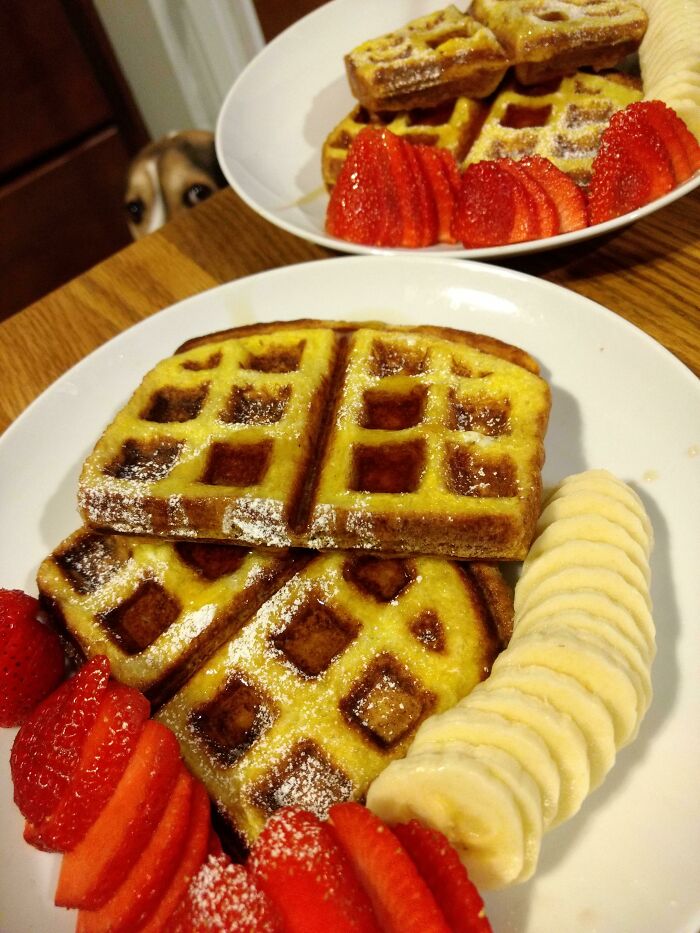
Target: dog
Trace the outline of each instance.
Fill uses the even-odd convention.
[[[129,230],[133,238],[137,239],[156,230],[177,213],[196,205],[228,185],[216,157],[213,133],[201,130],[187,130],[170,134],[148,145],[138,153],[129,165],[124,203]]]

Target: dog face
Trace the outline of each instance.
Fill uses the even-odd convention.
[[[125,198],[128,225],[133,238],[137,239],[157,229],[178,212],[194,206],[227,185],[216,158],[213,133],[191,130],[170,135],[148,145],[133,160],[128,170]]]

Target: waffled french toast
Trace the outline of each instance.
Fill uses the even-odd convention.
[[[254,617],[204,664],[160,711],[157,717],[177,734],[187,766],[204,782],[240,849],[250,847],[270,813],[285,805],[299,805],[324,817],[333,802],[362,799],[371,781],[394,759],[403,755],[418,726],[429,714],[451,707],[485,677],[500,646],[495,628],[510,625],[510,595],[495,567],[476,563],[461,565],[435,558],[386,559],[337,553],[315,556],[261,607]]]
[[[506,54],[492,32],[469,15],[461,13],[454,5],[414,20],[393,32],[367,41],[345,55],[346,72],[352,92],[361,104],[371,110],[403,110],[420,107],[430,107],[459,96],[479,98],[489,95],[501,81],[509,64]]]
[[[515,76],[521,84],[536,84],[571,73],[585,66],[600,70],[617,66],[626,56],[638,49],[647,27],[647,16],[641,6],[631,0],[474,0],[469,9],[471,15],[491,29],[506,50],[515,67]]]
[[[93,527],[126,533],[284,548],[291,546],[442,555],[463,559],[520,559],[527,553],[540,505],[543,442],[550,406],[550,391],[529,354],[489,337],[443,328],[404,328],[382,325],[298,321],[240,328],[191,341],[152,370],[104,434],[82,468],[78,499],[84,520]]]

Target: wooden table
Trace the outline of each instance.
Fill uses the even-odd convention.
[[[328,257],[334,253],[283,232],[256,215],[229,189],[169,223],[160,231],[132,245],[0,325],[0,371],[3,377],[0,398],[0,432],[4,430],[46,386],[89,352],[129,326],[176,301],[223,282],[279,266]],[[668,348],[696,373],[700,375],[700,188],[691,195],[616,234],[552,252],[524,256],[508,262],[508,266],[549,280],[589,297],[631,321]]]

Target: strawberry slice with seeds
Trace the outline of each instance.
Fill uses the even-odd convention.
[[[75,933],[128,933],[136,928],[155,908],[171,880],[183,853],[188,832],[194,784],[194,779],[182,765],[166,807],[150,839],[130,870],[125,880],[106,903],[95,911],[80,910]]]
[[[335,933],[379,933],[368,898],[355,876],[349,859],[338,843],[328,824],[321,821],[313,814],[295,807],[284,807],[271,816],[253,847],[247,865],[255,879],[275,905],[283,921],[284,929],[290,933],[324,933],[331,930]]]
[[[75,847],[98,816],[115,789],[135,748],[141,730],[150,713],[150,703],[137,689],[118,683],[109,683],[100,704],[96,720],[83,745],[80,761],[54,811],[40,825],[26,824],[24,840],[45,851],[65,852]]]
[[[533,155],[518,160],[517,164],[521,171],[524,171],[545,190],[550,197],[558,214],[559,232],[563,233],[573,231],[587,227],[589,222],[587,201],[583,192],[573,180],[548,159],[541,156]]]
[[[399,142],[401,153],[408,169],[408,175],[405,180],[399,175],[395,176],[395,183],[399,186],[400,200],[407,219],[410,215],[413,219],[413,224],[407,222],[404,228],[404,235],[401,245],[405,247],[427,247],[435,244],[438,239],[438,213],[434,195],[422,163],[417,155],[416,148],[402,138],[394,136]]]
[[[510,244],[537,238],[538,224],[535,206],[524,184],[494,160],[487,160],[471,164],[463,171],[453,224],[453,234],[468,248],[482,248]]]
[[[633,103],[629,107],[661,140],[666,149],[672,165],[676,183],[680,183],[688,179],[700,166],[700,145],[679,116],[660,100],[646,100]]]
[[[369,896],[381,929],[387,933],[449,933],[450,928],[434,897],[408,854],[392,831],[366,807],[355,803],[334,804],[330,809],[329,818],[335,835],[347,853],[362,884]]]
[[[171,731],[157,721],[147,720],[126,769],[109,800],[80,843],[63,857],[55,899],[57,906],[94,910],[104,905],[124,881],[134,862],[141,854],[162,814],[180,769],[180,755],[178,743]]]
[[[39,605],[36,599],[19,590],[0,589],[0,727],[12,727],[21,725],[41,701],[58,686],[65,676],[65,659],[63,649],[56,633],[37,619]]]
[[[459,173],[453,156],[445,150],[422,144],[414,144],[413,149],[420,163],[435,204],[437,213],[437,241],[445,243],[455,243],[455,239],[452,233],[452,220],[454,212],[457,191],[459,190]]]
[[[508,171],[524,185],[534,204],[537,218],[538,238],[550,237],[560,233],[559,215],[553,199],[548,192],[536,178],[528,173],[525,167],[521,166],[519,162],[507,158],[498,160],[498,164]]]
[[[27,821],[37,825],[42,823],[54,810],[65,791],[80,760],[84,743],[97,718],[99,707],[108,684],[110,667],[107,657],[97,655],[41,703],[18,731],[13,744],[10,763],[16,804]]]
[[[222,854],[217,856],[210,855],[190,883],[182,908],[178,912],[175,933],[205,933],[212,930],[224,930],[228,933],[282,933],[283,928],[281,920],[273,904],[248,870],[242,865],[232,863],[228,856]]]
[[[589,188],[589,206],[591,223],[595,224],[623,215],[652,201],[671,190],[675,185],[675,178],[668,151],[659,136],[651,132],[640,112],[626,108],[614,114],[602,135],[599,149],[593,162],[591,182]]]
[[[455,850],[444,835],[438,831],[424,826],[415,820],[393,826],[392,830],[410,856],[421,876],[430,889],[446,918],[452,933],[491,933],[492,928],[486,916],[483,901]]]

